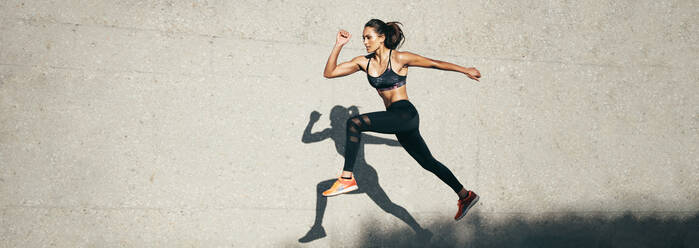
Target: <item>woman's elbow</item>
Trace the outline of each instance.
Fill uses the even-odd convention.
[[[429,68],[440,69],[444,68],[443,67],[442,64],[443,66],[443,61],[437,60],[431,60],[429,66]]]

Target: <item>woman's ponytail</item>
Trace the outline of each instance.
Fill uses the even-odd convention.
[[[405,38],[401,28],[400,28],[398,24],[403,24],[399,22],[389,22],[387,23],[386,24],[386,36],[387,38],[384,43],[389,49],[395,49],[401,46],[403,40],[404,42]]]

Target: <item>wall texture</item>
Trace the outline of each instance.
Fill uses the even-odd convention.
[[[699,182],[699,98],[698,3],[691,0],[661,1],[380,1],[119,1],[0,1],[0,247],[225,247],[280,246],[336,247],[425,245],[411,240],[442,246],[641,246],[694,245],[698,242]],[[402,22],[407,40],[399,50],[479,69],[484,77],[478,83],[459,73],[410,67],[407,93],[421,115],[420,130],[434,156],[452,170],[465,186],[481,194],[481,201],[463,221],[453,223],[457,196],[434,176],[420,167],[397,143],[393,135],[365,133],[356,166],[362,192],[325,199],[318,195],[343,168],[344,123],[354,107],[361,113],[385,110],[381,100],[362,73],[326,80],[321,74],[339,29],[347,29],[353,36],[341,53],[338,63],[365,53],[361,40],[362,27],[370,18]],[[309,121],[313,110],[322,114],[318,122]]]

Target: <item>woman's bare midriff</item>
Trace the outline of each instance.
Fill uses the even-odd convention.
[[[407,84],[398,88],[390,90],[382,91],[378,91],[379,94],[382,98],[384,102],[385,107],[388,108],[391,104],[392,103],[401,100],[408,100],[407,92],[406,88]]]

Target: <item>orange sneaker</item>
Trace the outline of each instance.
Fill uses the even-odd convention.
[[[352,176],[351,179],[344,179],[340,177],[338,179],[329,189],[323,192],[323,196],[332,196],[336,195],[353,191],[358,189],[357,183],[356,182],[354,176]]]
[[[474,206],[480,197],[474,192],[469,190],[468,193],[467,197],[464,198],[459,200],[457,204],[459,208],[454,218],[457,221],[464,217],[470,208]]]

